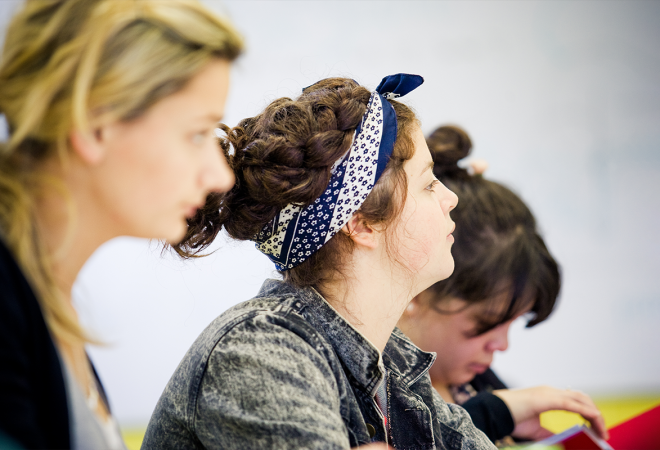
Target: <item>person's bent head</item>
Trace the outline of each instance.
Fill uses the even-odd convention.
[[[187,215],[191,217],[210,191],[228,190],[234,181],[215,140],[214,130],[222,116],[227,89],[229,63],[241,53],[242,40],[231,26],[194,1],[122,0],[65,0],[59,1],[27,1],[8,26],[0,67],[0,110],[8,125],[8,141],[0,146],[0,232],[35,288],[50,326],[56,336],[82,336],[75,318],[64,305],[50,266],[86,231],[96,230],[98,243],[120,234],[179,241],[185,232]],[[38,225],[60,213],[41,206],[57,195],[62,199],[61,213],[68,217],[68,228],[52,240]]]
[[[458,195],[460,202],[451,215],[456,224],[455,241],[452,251],[455,263],[454,273],[447,279],[436,283],[415,298],[402,318],[401,327],[424,350],[438,352],[438,358],[431,370],[431,377],[448,385],[466,383],[490,366],[495,351],[503,351],[508,347],[507,332],[512,321],[522,315],[530,315],[527,326],[531,327],[545,320],[553,310],[560,288],[559,268],[538,232],[534,216],[522,200],[509,189],[458,166],[458,162],[469,154],[471,147],[470,137],[462,129],[452,126],[443,126],[434,131],[427,139],[435,164],[434,170],[438,179]]]
[[[455,205],[456,197],[440,185],[433,193],[436,181],[431,169],[432,161],[414,113],[404,104],[383,98],[350,79],[333,78],[323,80],[303,90],[297,99],[281,98],[273,102],[258,116],[244,120],[234,129],[225,128],[226,136],[222,141],[237,180],[233,189],[224,196],[217,196],[191,221],[187,237],[177,248],[182,255],[192,255],[206,247],[223,227],[233,239],[256,241],[259,248],[273,260],[286,281],[298,287],[313,287],[325,294],[327,285],[351,276],[356,263],[356,230],[366,227],[379,236],[384,257],[394,271],[416,279],[413,285],[423,285],[418,291],[449,275],[452,269],[450,233],[453,226],[448,213]],[[373,104],[375,100],[383,102],[382,110],[393,109],[393,147],[390,155],[372,156],[370,147],[377,140],[382,150],[388,137],[369,130],[370,120],[389,122]],[[445,237],[432,236],[422,224],[431,223],[424,214],[434,216],[432,229],[445,231]],[[281,246],[286,248],[286,257],[282,256]]]

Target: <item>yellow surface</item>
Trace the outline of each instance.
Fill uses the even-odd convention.
[[[660,404],[660,394],[656,394],[647,396],[631,397],[605,398],[593,398],[594,402],[602,412],[607,428],[610,428],[639,414],[647,410]],[[575,425],[585,423],[584,419],[580,416],[576,414],[563,411],[551,411],[541,414],[541,425],[554,433],[559,433]]]
[[[135,428],[133,429],[122,430],[122,434],[123,438],[128,450],[139,450],[145,433],[146,429],[142,428],[142,429]]]
[[[600,398],[594,398],[594,401],[601,411],[604,417],[607,427],[609,428],[633,417],[659,404],[660,404],[660,394],[655,394],[646,396],[634,397]],[[577,424],[581,424],[585,422],[579,415],[562,411],[549,411],[541,415],[541,424],[546,428],[555,433],[561,432]],[[139,450],[144,436],[145,429],[134,428],[123,430],[122,434],[129,450]]]

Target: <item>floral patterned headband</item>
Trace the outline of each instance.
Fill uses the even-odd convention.
[[[420,75],[398,74],[385,77],[370,97],[366,111],[355,133],[353,142],[348,152],[335,163],[331,169],[331,178],[325,192],[307,207],[293,203],[286,206],[255,236],[256,248],[270,258],[275,264],[278,270],[288,270],[302,263],[327,242],[344,226],[361,206],[373,188],[385,169],[393,150],[397,133],[397,121],[395,112],[388,100],[403,96],[420,86],[424,80]]]

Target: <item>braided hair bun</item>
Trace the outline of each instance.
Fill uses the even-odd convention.
[[[291,203],[309,205],[324,192],[330,179],[332,165],[349,150],[354,133],[366,110],[371,93],[351,79],[330,78],[319,82],[305,89],[298,99],[281,98],[274,101],[259,115],[243,120],[234,128],[220,126],[226,134],[219,141],[236,176],[236,185],[226,195],[210,194],[205,206],[188,223],[188,232],[181,243],[174,247],[182,256],[192,256],[208,246],[223,227],[233,239],[251,240],[282,208]]]

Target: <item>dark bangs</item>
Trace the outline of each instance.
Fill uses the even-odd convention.
[[[531,327],[545,320],[553,310],[560,288],[559,267],[537,232],[534,219],[530,211],[519,198],[504,186],[476,177],[468,181],[455,183],[446,183],[459,197],[458,208],[451,214],[456,223],[455,242],[452,251],[455,262],[455,271],[448,279],[438,282],[429,289],[433,294],[431,302],[437,311],[442,312],[442,300],[449,298],[457,298],[467,302],[466,307],[475,304],[483,304],[487,307],[482,317],[478,318],[477,334],[482,334],[526,311],[531,314],[526,327]]]

